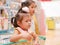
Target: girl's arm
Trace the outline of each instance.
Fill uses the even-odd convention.
[[[39,41],[38,35],[35,35],[37,34],[33,32],[31,33],[34,39],[34,45],[38,44],[38,39]]]
[[[21,36],[23,35],[19,34],[20,33],[16,30],[15,30],[13,35],[11,36],[10,41],[12,42],[16,42],[23,37]]]
[[[19,33],[19,31],[15,30],[14,34],[10,39],[11,42],[16,42],[21,39],[23,39],[30,40],[31,39],[31,35],[28,33],[27,32]]]

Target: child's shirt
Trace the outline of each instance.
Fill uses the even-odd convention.
[[[32,31],[25,31],[19,27],[16,28],[16,29],[20,34],[25,33],[29,33],[33,38],[32,34]]]

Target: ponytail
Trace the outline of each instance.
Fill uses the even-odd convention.
[[[15,27],[19,27],[17,23],[17,21],[15,17],[12,17],[11,20],[11,24]]]

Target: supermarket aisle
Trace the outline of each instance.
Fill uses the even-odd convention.
[[[60,30],[48,30],[47,36],[46,43],[45,45],[60,45]]]

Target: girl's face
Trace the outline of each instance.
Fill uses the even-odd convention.
[[[3,4],[0,0],[0,5],[4,5]]]
[[[33,3],[29,6],[30,13],[32,16],[35,12],[35,10],[36,6],[35,3]]]
[[[31,24],[31,17],[29,16],[25,16],[27,17],[23,17],[23,19],[21,23],[20,22],[20,27],[24,30],[28,30],[30,28]]]

